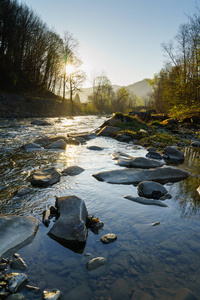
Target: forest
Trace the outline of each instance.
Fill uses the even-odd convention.
[[[180,25],[178,32],[174,39],[167,43],[163,43],[162,46],[164,52],[167,58],[165,65],[156,76],[148,82],[153,86],[153,92],[149,100],[152,106],[154,106],[157,111],[170,113],[170,115],[179,118],[184,114],[196,114],[200,112],[200,11],[198,6],[193,16],[188,16],[188,22],[184,24]]]
[[[59,95],[64,100],[67,98],[79,102],[81,109],[84,113],[109,113],[118,111],[125,113],[132,109],[142,105],[147,109],[154,109],[158,112],[170,114],[173,117],[178,118],[186,113],[196,113],[200,111],[200,20],[199,8],[197,8],[193,16],[188,16],[188,22],[181,25],[175,38],[167,43],[163,43],[162,47],[167,58],[164,66],[159,73],[155,75],[153,79],[149,79],[149,83],[153,88],[153,92],[144,99],[138,99],[135,95],[130,93],[124,86],[114,92],[109,78],[104,74],[97,75],[92,78],[93,93],[89,96],[87,105],[81,105],[80,100],[77,93],[81,88],[86,78],[85,72],[81,70],[81,66],[82,62],[78,53],[79,43],[70,32],[65,31],[62,37],[43,22],[40,17],[25,4],[19,4],[17,0],[1,0],[0,13],[0,90],[4,92],[20,94],[26,93],[39,87],[54,94]],[[70,64],[74,69],[67,73],[66,69]]]

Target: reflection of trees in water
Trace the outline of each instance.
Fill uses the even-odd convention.
[[[200,149],[198,148],[188,147],[184,149],[184,153],[185,159],[184,164],[177,166],[188,171],[192,174],[191,175],[188,179],[186,179],[177,183],[177,187],[179,191],[179,195],[178,200],[180,207],[183,216],[187,216],[196,214],[200,214],[200,196],[197,191],[197,189],[200,185]]]
[[[188,147],[184,149],[184,152],[185,160],[183,164],[183,167],[187,167],[187,168],[191,173],[195,174],[200,175],[200,148],[198,148]]]
[[[200,213],[200,197],[197,191],[197,187],[199,186],[199,178],[194,176],[192,176],[187,179],[180,182],[179,181],[178,187],[180,192],[178,200],[183,215],[195,214]]]

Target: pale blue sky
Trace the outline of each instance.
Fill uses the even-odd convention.
[[[187,15],[193,15],[196,5],[200,6],[200,0],[56,0],[18,0],[25,3],[36,12],[49,27],[55,29],[57,33],[63,36],[64,31],[69,31],[74,37],[78,39],[80,45],[79,52],[83,62],[83,69],[87,72],[88,78],[95,69],[98,74],[104,71],[113,84],[122,85],[128,85],[146,78],[151,78],[163,67],[165,59],[161,44],[174,38],[178,31],[180,25],[188,22]],[[92,86],[88,79],[84,86]]]

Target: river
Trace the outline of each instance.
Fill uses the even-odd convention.
[[[184,149],[186,158],[183,164],[177,166],[191,172],[191,176],[186,180],[177,183],[164,185],[173,197],[164,201],[169,207],[147,206],[132,202],[122,197],[126,195],[137,196],[137,187],[130,185],[114,185],[98,181],[91,175],[98,172],[121,168],[112,159],[111,154],[117,151],[125,152],[132,156],[143,156],[147,153],[144,148],[120,142],[111,138],[99,137],[93,139],[82,145],[67,145],[66,151],[25,151],[19,147],[34,138],[45,135],[49,136],[62,135],[94,130],[105,121],[105,117],[86,116],[82,117],[77,116],[72,119],[68,118],[51,118],[47,119],[53,126],[39,126],[31,125],[32,119],[0,119],[0,214],[12,214],[34,216],[40,221],[39,229],[32,243],[17,251],[28,266],[26,273],[29,278],[29,284],[41,288],[37,294],[24,290],[25,299],[37,300],[41,298],[42,291],[46,288],[58,288],[63,294],[63,299],[101,300],[105,299],[119,300],[122,294],[125,299],[140,299],[147,294],[152,299],[174,299],[177,293],[192,293],[200,300],[200,197],[196,190],[200,184],[200,154],[197,149],[189,148]],[[66,196],[76,195],[85,201],[89,214],[99,218],[104,223],[104,227],[98,235],[89,231],[86,245],[83,254],[76,253],[54,241],[46,233],[50,230],[42,224],[42,212],[48,207],[55,204],[55,196]],[[20,185],[29,184],[28,177],[33,170],[46,167],[55,167],[59,172],[71,165],[78,165],[86,170],[77,176],[62,176],[60,182],[48,188],[34,188],[33,192],[21,198],[14,196]],[[87,271],[86,264],[89,252],[89,258],[103,256],[108,260],[106,265],[92,272]],[[105,245],[100,242],[100,237],[108,232],[117,234],[118,239],[113,244]],[[86,148],[93,145],[103,147],[103,151],[93,151]],[[151,225],[157,221],[161,223],[156,226]]]

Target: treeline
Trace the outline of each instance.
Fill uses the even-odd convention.
[[[108,113],[119,112],[126,113],[130,111],[137,106],[142,105],[142,100],[132,93],[125,87],[122,87],[115,91],[113,89],[112,85],[110,81],[106,75],[101,75],[93,78],[93,90],[92,94],[88,98],[88,103],[86,109],[88,113]]]
[[[7,89],[17,91],[25,85],[28,84],[27,80],[35,86],[39,85],[54,93],[56,90],[62,94],[64,65],[66,64],[66,59],[71,62],[75,57],[78,43],[71,34],[66,33],[63,39],[54,30],[50,30],[46,24],[29,8],[24,4],[19,4],[17,0],[1,0],[0,3],[0,82],[0,88],[4,90]],[[19,82],[23,79],[24,77],[24,82]]]
[[[168,58],[166,64],[160,72],[155,75],[154,79],[150,80],[150,83],[153,87],[153,93],[150,100],[151,106],[153,103],[157,111],[164,112],[170,112],[176,116],[180,115],[186,111],[200,111],[200,12],[198,8],[196,8],[196,12],[192,17],[188,17],[188,22],[180,26],[179,30],[175,38],[168,43],[164,43],[162,46]]]

